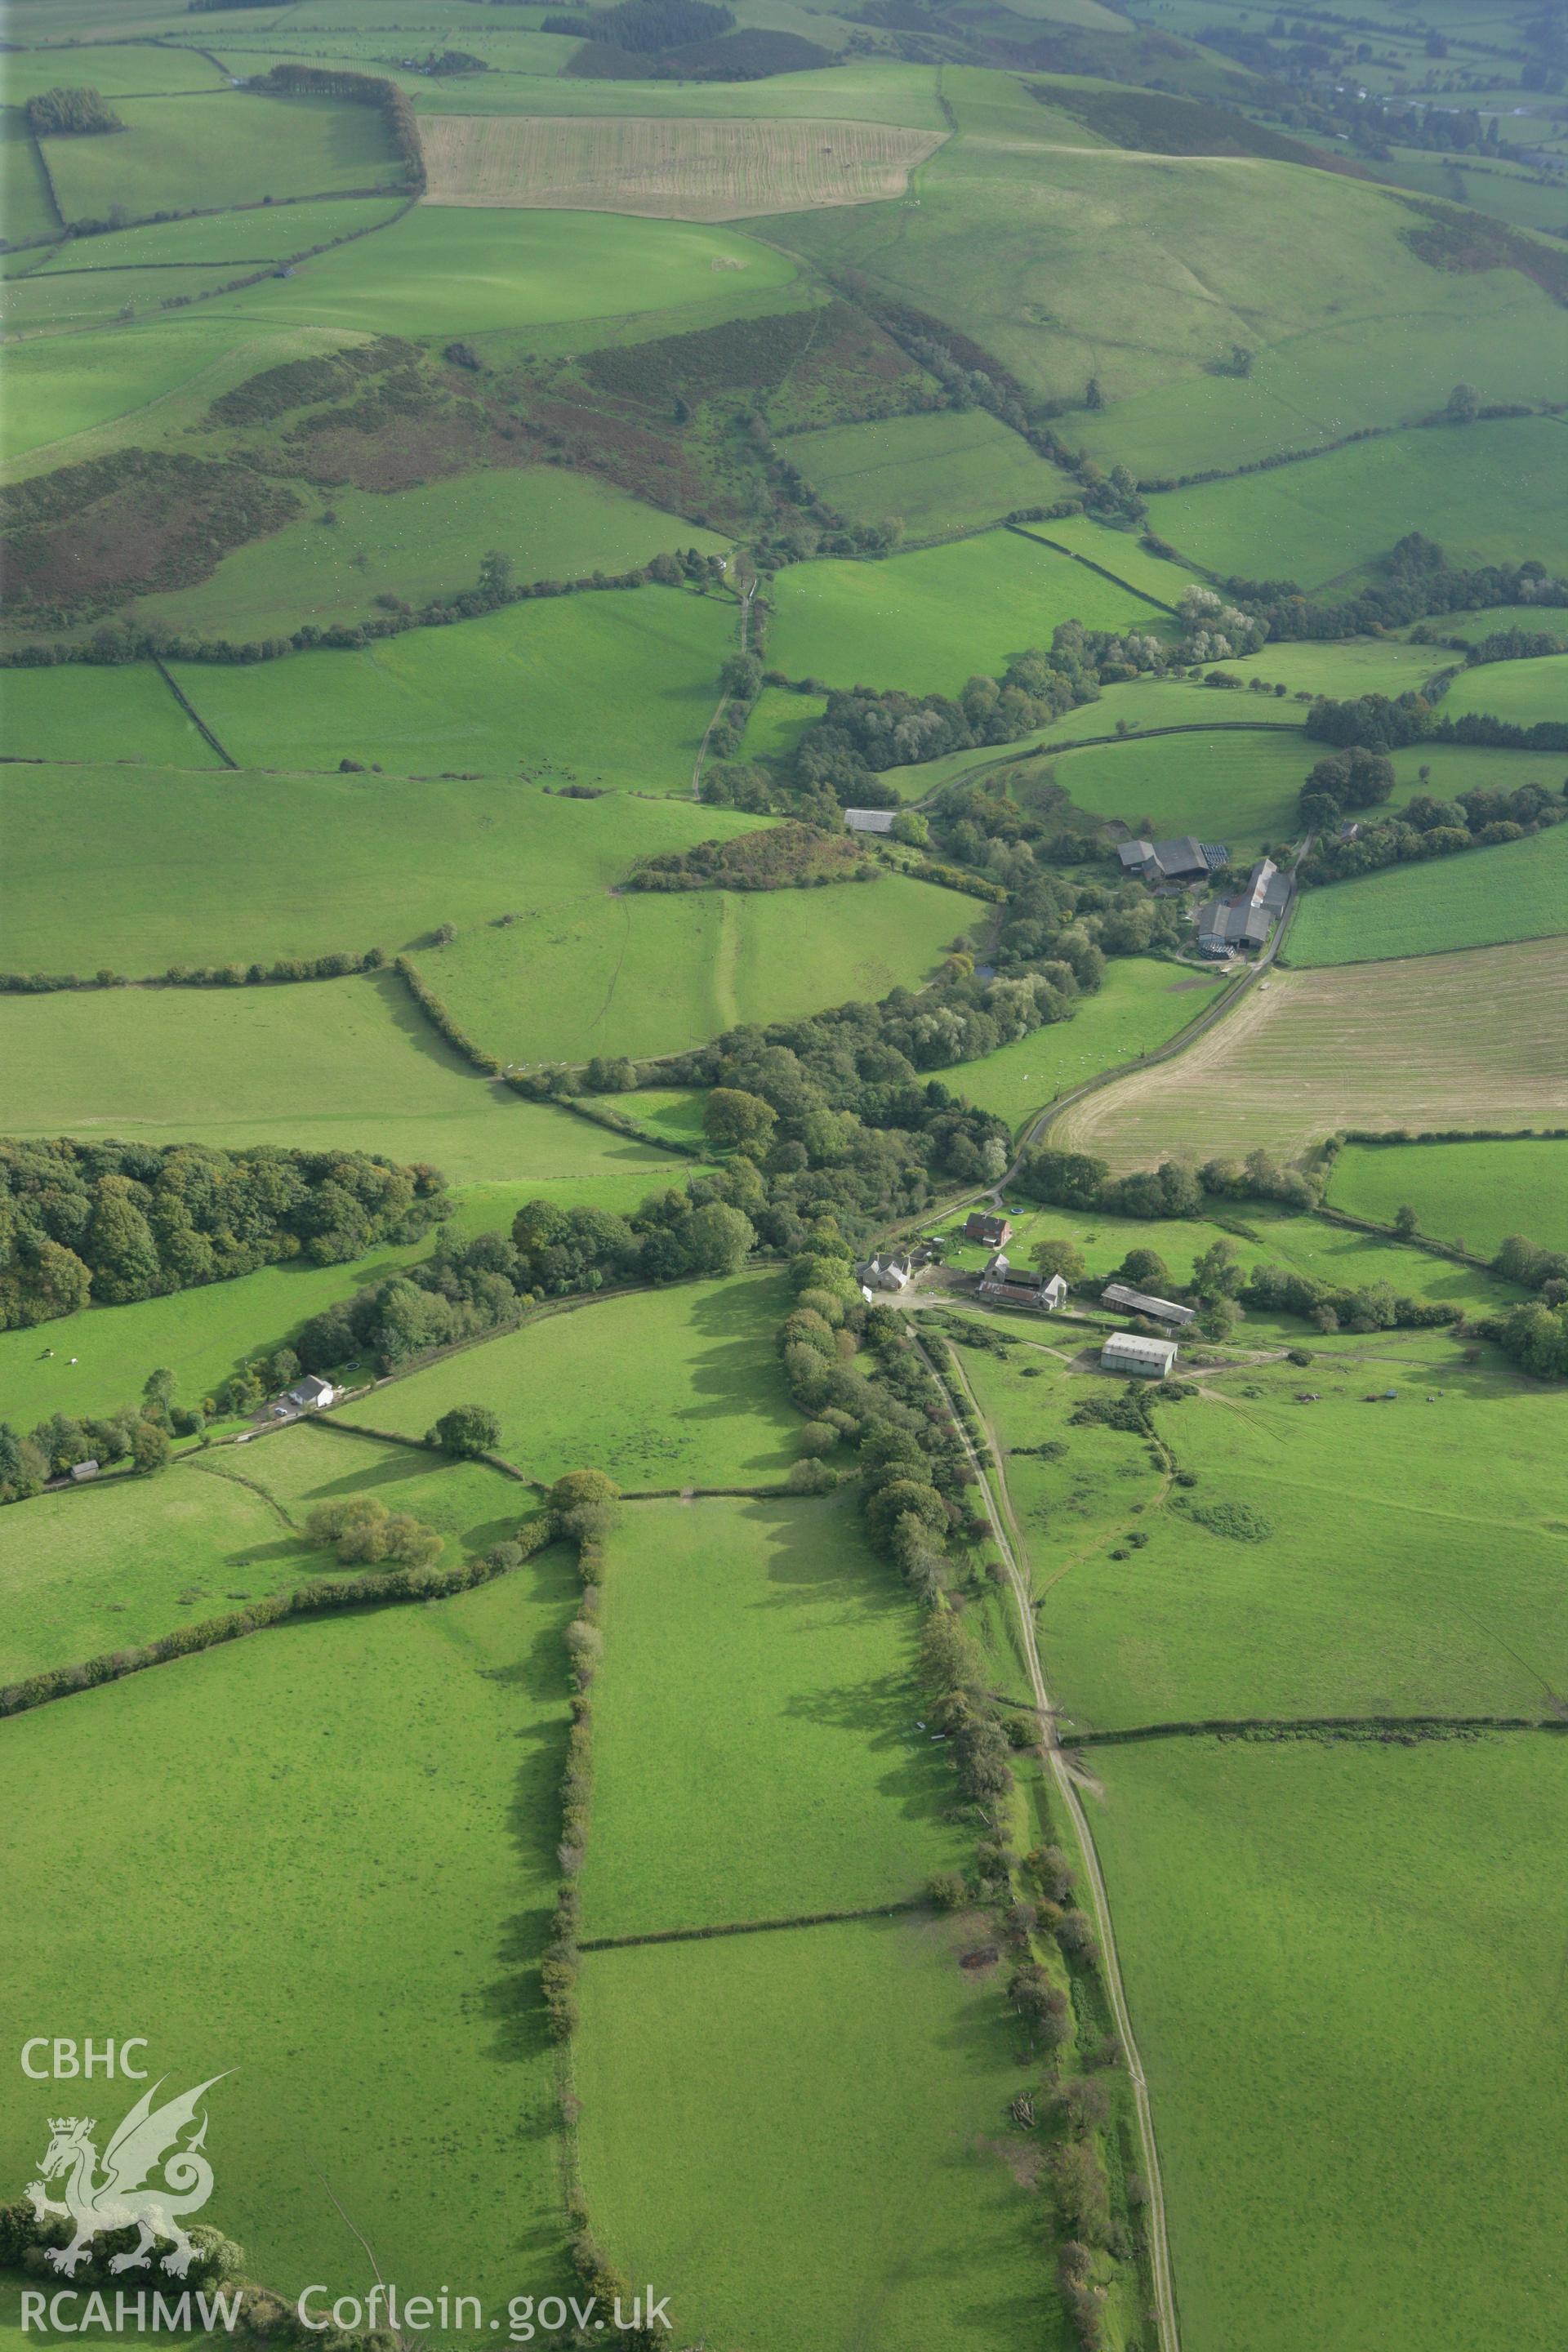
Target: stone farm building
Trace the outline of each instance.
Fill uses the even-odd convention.
[[[1289,879],[1267,857],[1258,860],[1244,888],[1231,897],[1211,900],[1199,918],[1199,947],[1205,956],[1226,956],[1239,949],[1264,945],[1289,898]]]
[[[1010,1222],[1004,1214],[973,1210],[966,1218],[961,1237],[966,1241],[978,1242],[994,1250],[1005,1248],[1013,1233]]]
[[[1106,1371],[1161,1379],[1167,1377],[1180,1352],[1175,1341],[1144,1338],[1130,1333],[1114,1333],[1106,1339],[1101,1350],[1100,1366]]]
[[[875,1255],[857,1269],[857,1279],[867,1293],[877,1289],[900,1291],[910,1281],[914,1267],[909,1256],[889,1254],[885,1255]]]
[[[1149,1294],[1144,1294],[1121,1283],[1110,1283],[1104,1288],[1100,1297],[1105,1303],[1127,1312],[1179,1327],[1191,1322],[1196,1310]]]
[[[1023,1268],[1014,1268],[1000,1251],[986,1265],[978,1285],[978,1295],[1002,1303],[1030,1307],[1047,1313],[1058,1307],[1067,1296],[1068,1284],[1060,1275],[1048,1276]]]

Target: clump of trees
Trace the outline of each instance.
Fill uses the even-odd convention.
[[[1300,867],[1303,880],[1321,885],[1390,866],[1505,844],[1568,820],[1568,786],[1560,795],[1540,782],[1531,782],[1511,789],[1477,785],[1445,802],[1426,791],[1417,794],[1396,814],[1360,828],[1353,839],[1331,836],[1320,841]],[[1321,762],[1311,772],[1301,803],[1303,818],[1314,826],[1331,824],[1346,803],[1331,803],[1314,789],[1314,780],[1342,761],[1359,761],[1386,773],[1392,789],[1393,764],[1383,756],[1352,751]]]
[[[95,88],[61,85],[33,96],[26,102],[26,112],[29,126],[37,137],[68,135],[93,135],[124,131],[123,120],[111,110]]]
[[[501,1434],[500,1421],[492,1412],[477,1402],[452,1408],[438,1419],[427,1434],[426,1442],[455,1459],[479,1458],[498,1449]]]
[[[1108,1163],[1091,1155],[1040,1147],[1025,1154],[1016,1181],[1031,1197],[1055,1206],[1155,1219],[1190,1218],[1204,1214],[1208,1200],[1256,1198],[1280,1202],[1304,1211],[1317,1206],[1319,1189],[1312,1178],[1258,1150],[1242,1160],[1213,1159],[1196,1168],[1170,1160],[1151,1171],[1134,1171],[1122,1177],[1113,1177]]]
[[[9,1423],[0,1422],[0,1505],[33,1498],[52,1480],[67,1476],[77,1465],[94,1460],[104,1470],[124,1465],[136,1475],[153,1475],[165,1467],[172,1456],[172,1433],[187,1433],[203,1426],[199,1412],[182,1412],[173,1404],[174,1375],[164,1369],[150,1374],[139,1402],[105,1416],[81,1418],[57,1412],[23,1436]]]
[[[166,1294],[299,1256],[324,1265],[348,1262],[379,1242],[414,1240],[447,1213],[444,1179],[435,1170],[357,1152],[315,1152],[267,1146],[239,1150],[68,1139],[0,1143],[0,1328],[33,1326],[96,1304],[123,1304]]]
[[[407,1512],[390,1512],[384,1503],[373,1496],[358,1496],[322,1504],[311,1511],[305,1525],[309,1540],[323,1548],[331,1546],[343,1565],[376,1565],[387,1563],[414,1568],[432,1567],[444,1550],[444,1539],[439,1533]]]
[[[625,887],[639,891],[678,891],[719,887],[742,891],[816,887],[842,881],[876,881],[882,869],[847,833],[799,823],[790,823],[723,839],[699,842],[685,849],[645,857],[627,877]]]

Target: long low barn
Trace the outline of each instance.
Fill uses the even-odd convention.
[[[1130,1333],[1116,1333],[1108,1338],[1102,1348],[1100,1360],[1102,1370],[1160,1379],[1167,1376],[1179,1353],[1176,1342],[1146,1338]]]
[[[1102,1301],[1129,1312],[1182,1327],[1194,1319],[1195,1309],[1132,1289],[1127,1286],[1114,1283],[1106,1286],[1101,1294]]]

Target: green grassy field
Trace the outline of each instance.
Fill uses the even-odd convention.
[[[1106,1156],[1121,1166],[1151,1165],[1168,1156],[1208,1157],[1264,1148],[1292,1156],[1338,1129],[1519,1128],[1568,1123],[1568,1057],[1555,1003],[1568,961],[1562,941],[1544,940],[1363,966],[1272,972],[1225,1019],[1169,1064],[1131,1075],[1070,1108],[1053,1129],[1052,1141]]]
[[[1408,1203],[1416,1209],[1421,1233],[1489,1257],[1508,1236],[1522,1233],[1542,1247],[1568,1250],[1568,1150],[1560,1141],[1520,1140],[1479,1142],[1463,1141],[1436,1146],[1347,1146],[1336,1159],[1328,1198],[1331,1206],[1348,1213],[1391,1224],[1399,1207]]]
[[[83,665],[9,671],[5,686],[6,747],[13,758],[30,761],[114,763],[113,789],[124,794],[129,783],[116,763],[125,762],[191,770],[212,770],[221,765],[216,754],[151,663],[110,667]],[[22,794],[41,779],[11,779]],[[57,823],[60,778],[51,778]],[[203,789],[193,776],[184,789],[195,794]],[[52,858],[58,858],[58,836],[50,845]]]
[[[1559,1841],[1568,1755],[1562,1741],[1524,1735],[1472,1745],[1368,1748],[1166,1743],[1096,1756],[1107,1796],[1089,1805],[1109,1881],[1131,2007],[1155,2104],[1185,2341],[1201,2352],[1252,2342],[1291,2352],[1374,2343],[1393,2352],[1459,2340],[1478,2352],[1550,2352],[1568,2315],[1561,2274],[1540,2255],[1564,2227],[1563,2046],[1539,2021],[1556,2009],[1568,1913],[1552,1861]]]
[[[288,2295],[314,2281],[362,2293],[374,2273],[366,2247],[396,2244],[408,2294],[450,2280],[452,2243],[472,2222],[473,2164],[503,2204],[507,2221],[464,2266],[469,2289],[503,2307],[523,2268],[536,2292],[563,2284],[554,2068],[531,1976],[551,1893],[565,1682],[557,1634],[573,1607],[567,1562],[552,1553],[517,1576],[445,1602],[288,1626],[38,1710],[8,1725],[0,1778],[13,1822],[7,1899],[36,1923],[27,1951],[7,1960],[1,2000],[11,2016],[29,2014],[41,1980],[68,1976],[80,2032],[120,2035],[132,2013],[156,2069],[189,2084],[228,2068],[207,2109],[219,2189],[206,2216],[246,2248],[251,2270]],[[135,1757],[140,1832],[128,1843],[121,1806],[59,1803],[60,1788],[105,1770],[113,1755]],[[27,2179],[45,2142],[47,2096],[9,2099],[0,2134],[6,2179]],[[452,2117],[461,2115],[463,2165],[453,2159]]]
[[[999,673],[1012,657],[1033,646],[1048,646],[1055,625],[1073,617],[1092,627],[1145,626],[1151,608],[1079,564],[1014,531],[997,532],[876,562],[820,559],[780,572],[773,591],[777,610],[769,638],[769,661],[794,677],[818,676],[837,686],[862,684],[921,693],[958,691],[972,673]]]
[[[133,1645],[226,1611],[240,1593],[251,1597],[304,1580],[332,1563],[287,1528],[263,1500],[233,1480],[210,1478],[182,1464],[155,1478],[113,1475],[96,1486],[44,1496],[0,1515],[0,1583],[5,1634],[0,1642],[0,1684]]]
[[[1291,578],[1310,590],[1360,569],[1414,530],[1439,542],[1456,566],[1470,567],[1537,557],[1556,571],[1568,557],[1568,533],[1560,526],[1552,489],[1568,460],[1568,428],[1552,416],[1390,435],[1266,474],[1178,490],[1150,501],[1150,527],[1182,551],[1216,573],[1260,579]]]
[[[634,569],[659,552],[696,545],[705,552],[723,552],[730,542],[580,473],[543,467],[482,471],[395,493],[332,490],[328,504],[226,557],[212,578],[198,585],[138,600],[129,618],[195,635],[242,639],[289,634],[304,621],[369,620],[377,596],[393,593],[414,605],[475,584],[481,557],[493,547],[510,556],[519,582],[577,579],[599,570],[614,574]]]
[[[699,2337],[782,2352],[806,2342],[826,2352],[889,2352],[912,2343],[943,2352],[980,2340],[1004,2352],[1063,2352],[1069,2336],[1055,2298],[1038,2202],[1015,2178],[1007,2108],[1024,2077],[994,1971],[972,1974],[956,1966],[967,1923],[865,1921],[748,1937],[590,1955],[584,1966],[578,2079],[584,2187],[613,2259],[669,2286],[676,2341]],[[755,2128],[758,2063],[768,2072],[770,2125]],[[659,2117],[659,2159],[648,2162],[647,2116]]]
[[[1139,531],[1116,529],[1086,514],[1051,520],[1025,526],[1033,535],[1067,549],[1121,580],[1157,604],[1170,608],[1186,587],[1194,583],[1194,575],[1184,565],[1151,553],[1142,546]]]
[[[7,333],[79,331],[111,320],[123,323],[158,312],[164,297],[200,298],[216,292],[235,275],[231,267],[121,273],[61,272],[31,276],[6,283],[0,297],[0,319]]]
[[[784,757],[793,751],[806,726],[825,713],[826,698],[795,694],[785,689],[764,687],[752,706],[742,747],[742,756],[749,761]]]
[[[543,937],[531,929],[476,928],[443,951],[417,956],[418,969],[476,1041],[504,1063],[532,1064],[555,1058],[579,1061],[604,1050],[646,1056],[682,1050],[742,1022],[790,1019],[854,998],[876,1000],[897,985],[918,986],[927,979],[957,930],[973,920],[973,901],[931,885],[888,874],[870,885],[757,893],[634,894],[544,908]]]
[[[1435,953],[1544,937],[1568,930],[1568,824],[1519,841],[1451,858],[1405,866],[1304,894],[1289,936],[1288,956],[1292,966],[1336,965]]]
[[[304,355],[298,337],[258,331],[238,317],[216,318],[209,304],[197,312],[62,336],[31,338],[9,354],[1,452],[8,461],[28,457],[27,473],[105,454],[132,441],[142,446],[163,424],[197,423],[211,398],[237,380],[282,360]],[[342,340],[328,334],[305,339],[316,350]]]
[[[5,236],[13,246],[58,234],[59,226],[36,147],[21,114],[8,110],[0,114],[0,194],[4,199]]]
[[[1180,734],[1089,748],[1053,762],[1049,774],[1079,808],[1108,817],[1121,817],[1136,833],[1156,838],[1188,833],[1229,845],[1235,861],[1242,864],[1267,844],[1278,845],[1299,836],[1298,799],[1316,750],[1300,730],[1270,724],[1255,730]]]
[[[1163,1042],[1212,1003],[1219,992],[1217,982],[1152,959],[1115,959],[1109,962],[1102,990],[1081,1000],[1073,1020],[1040,1029],[981,1060],[957,1066],[943,1076],[953,1091],[1006,1120],[1015,1130],[1061,1092]]]
[[[728,599],[651,587],[520,604],[447,630],[418,630],[357,653],[313,652],[252,667],[172,665],[184,692],[240,766],[333,770],[345,756],[402,771],[515,772],[519,765],[588,782],[626,782],[660,791],[689,791],[693,761],[718,696],[718,667],[731,647],[734,608]]]
[[[480,1078],[435,1034],[397,979],[389,975],[270,988],[131,990],[0,998],[9,1087],[7,1130],[16,1135],[101,1134],[163,1143],[183,1140],[236,1149],[266,1142],[378,1151],[401,1161],[430,1161],[457,1183],[622,1176],[649,1191],[670,1180],[671,1159],[544,1105],[526,1102],[498,1083]]]
[[[879,58],[849,60],[843,66],[741,83],[612,82],[556,77],[491,76],[462,81],[450,89],[426,80],[418,91],[420,110],[601,115],[824,118],[890,122],[939,131],[947,127],[937,98],[937,72],[932,67]],[[477,22],[484,12],[475,9],[468,21]]]
[[[1202,1398],[1160,1414],[1160,1429],[1195,1486],[1169,1491],[1135,1437],[1071,1427],[1068,1415],[1093,1383],[1024,1345],[1005,1366],[967,1352],[965,1368],[1009,1446],[1066,1440],[1063,1458],[1008,1464],[1040,1606],[1037,1624],[1057,1700],[1080,1729],[1205,1719],[1421,1714],[1541,1714],[1568,1665],[1568,1607],[1563,1599],[1563,1532],[1552,1516],[1550,1469],[1567,1427],[1561,1395],[1520,1388],[1495,1367],[1471,1370],[1447,1334],[1421,1333],[1415,1343],[1370,1334],[1342,1349],[1324,1349],[1299,1324],[1290,1337],[1314,1348],[1310,1371],[1280,1362],[1205,1373]],[[1193,1514],[1240,1503],[1268,1529],[1260,1540],[1227,1539]],[[1070,1325],[1042,1326],[1040,1339],[1070,1347]],[[1333,1271],[1360,1279],[1366,1268],[1347,1250]],[[1268,1343],[1248,1320],[1240,1344]],[[1024,1381],[1030,1361],[1050,1377]],[[1394,1401],[1366,1403],[1390,1387]]]
[[[327,1421],[307,1420],[249,1442],[245,1450],[212,1449],[203,1458],[199,1474],[263,1490],[278,1512],[303,1525],[317,1505],[363,1496],[374,1496],[394,1512],[407,1511],[438,1531],[448,1542],[447,1559],[479,1554],[510,1537],[533,1509],[533,1498],[514,1481],[483,1463],[452,1461],[426,1451],[362,1435]]]
[[[595,1685],[595,1812],[583,1887],[586,1934],[616,1935],[867,1906],[916,1894],[932,1870],[963,1865],[962,1843],[942,1817],[953,1795],[948,1761],[914,1726],[923,1708],[913,1670],[919,1621],[896,1571],[866,1547],[850,1497],[799,1502],[680,1501],[629,1506],[611,1546],[603,1615],[606,1660]]]
[[[7,957],[26,970],[113,968],[137,978],[182,961],[205,965],[335,951],[353,943],[414,949],[447,920],[467,929],[516,910],[536,926],[566,916],[625,929],[633,903],[605,898],[640,856],[752,829],[757,820],[679,800],[613,793],[596,800],[572,799],[510,780],[241,773],[23,765],[0,766],[9,865]],[[139,673],[75,668],[12,675],[20,682],[129,680],[132,692],[118,708],[128,722],[140,698]],[[58,856],[60,808],[71,809],[78,849],[66,865]],[[51,733],[69,723],[63,688],[48,696]],[[308,837],[313,856],[302,862],[298,845]],[[514,955],[528,952],[514,931]]]
[[[67,221],[107,218],[117,203],[134,218],[189,204],[195,188],[205,207],[230,207],[287,197],[400,186],[403,176],[376,110],[310,98],[279,99],[222,89],[210,95],[129,99],[116,108],[127,126],[123,133],[105,138],[57,138],[47,142],[49,165]]]
[[[707,302],[716,319],[724,316],[726,298],[788,285],[797,273],[794,259],[754,239],[715,226],[588,213],[559,214],[420,208],[367,246],[321,257],[287,281],[272,280],[216,305],[223,311],[238,307],[253,323],[330,323],[374,332],[413,335],[462,334],[651,311],[679,304]]]
[[[1438,625],[1443,637],[1458,639],[1468,644],[1482,642],[1487,636],[1504,629],[1518,627],[1531,631],[1542,631],[1561,636],[1568,635],[1568,616],[1556,608],[1534,604],[1489,607],[1444,614]]]
[[[1486,712],[1526,728],[1543,720],[1560,720],[1568,702],[1568,655],[1539,660],[1522,660],[1487,665],[1458,673],[1443,699],[1442,716],[1457,718],[1470,712]],[[1563,634],[1552,614],[1539,615],[1536,625]],[[1560,761],[1562,754],[1544,755]]]
[[[147,268],[220,267],[235,271],[309,250],[313,246],[394,220],[397,203],[361,197],[295,202],[270,209],[250,209],[128,229],[110,235],[69,240],[44,263],[40,275],[54,276]],[[180,60],[181,53],[172,48],[146,53]]]
[[[948,410],[822,429],[788,437],[784,449],[822,497],[855,524],[901,519],[907,538],[919,540],[998,520],[1016,509],[1050,504],[1074,492],[1071,478],[1033,452],[1022,438],[979,408],[964,412]]]
[[[170,46],[104,44],[95,45],[93,57],[84,64],[90,68],[91,85],[110,100],[122,97],[159,96],[184,90],[216,92],[223,87],[218,70],[205,55]],[[31,51],[13,48],[5,58],[4,84],[6,105],[19,109],[28,99],[68,79],[73,65],[82,68],[84,60],[68,61],[58,49],[43,48]],[[80,12],[73,6],[69,11],[74,28],[81,23]]]
[[[545,1483],[584,1464],[604,1469],[627,1489],[779,1483],[793,1460],[798,1418],[789,1405],[777,1368],[775,1337],[787,1302],[779,1280],[760,1277],[738,1282],[689,1285],[581,1305],[542,1319],[389,1384],[353,1408],[351,1418],[368,1426],[419,1436],[452,1404],[479,1400],[500,1418],[502,1457]]]

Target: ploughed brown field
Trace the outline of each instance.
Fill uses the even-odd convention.
[[[1153,1165],[1168,1156],[1200,1160],[1263,1148],[1292,1157],[1335,1129],[1523,1129],[1568,1124],[1568,1027],[1562,1013],[1568,988],[1568,940],[1558,939],[1366,965],[1269,972],[1230,1013],[1171,1061],[1129,1076],[1073,1105],[1051,1130],[1052,1145],[1094,1153],[1119,1169]]]
[[[889,125],[834,121],[664,120],[647,118],[431,117],[420,125],[427,174],[426,203],[471,206],[580,208],[707,221],[890,199],[905,193],[910,172],[940,146],[942,134]]]

